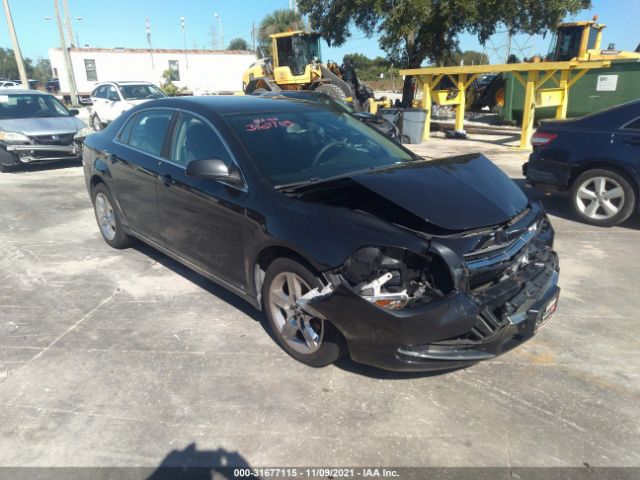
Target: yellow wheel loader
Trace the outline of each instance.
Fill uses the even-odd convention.
[[[335,62],[322,63],[320,43],[321,35],[298,30],[270,35],[272,46],[272,56],[264,56],[252,64],[243,74],[243,90],[245,94],[254,94],[286,90],[306,90],[324,93],[334,98],[349,103],[358,110],[374,112],[380,107],[389,107],[391,102],[385,99],[375,100],[372,91],[358,80],[355,70],[351,65],[340,67]]]
[[[606,25],[597,23],[598,17],[594,16],[592,21],[582,21],[563,23],[559,25],[553,36],[548,54],[543,58],[536,56],[527,61],[534,62],[557,62],[562,61],[617,60],[640,59],[640,53],[616,50],[611,46],[606,49],[602,49],[602,34]],[[506,83],[503,73],[495,76],[489,85],[481,90],[477,83],[471,87],[479,90],[479,94],[470,93],[476,99],[470,104],[472,110],[479,110],[486,106],[493,110],[497,108],[501,109],[505,107],[505,93]]]

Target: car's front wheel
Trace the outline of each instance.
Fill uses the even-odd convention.
[[[636,199],[633,187],[625,177],[614,171],[605,169],[593,169],[583,173],[573,182],[571,190],[571,197],[574,210],[578,217],[589,224],[606,227],[613,226],[623,222],[631,215],[635,207]]]
[[[318,278],[305,267],[289,258],[281,258],[273,261],[267,269],[262,290],[263,306],[272,331],[283,349],[293,357],[301,362],[314,367],[322,367],[330,364],[341,358],[344,348],[344,341],[340,334],[332,324],[326,320],[312,316],[303,311],[296,303],[299,298],[314,288],[321,288],[322,284]]]
[[[98,183],[92,190],[92,197],[95,215],[100,231],[105,241],[112,247],[118,249],[128,248],[131,244],[131,239],[125,232],[123,227],[117,210],[114,206],[110,193],[106,186],[102,183]]]

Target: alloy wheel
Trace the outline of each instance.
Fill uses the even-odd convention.
[[[588,179],[579,186],[576,193],[575,202],[580,212],[589,218],[595,220],[607,220],[613,217],[620,212],[624,205],[625,199],[624,189],[617,181],[611,178],[603,176],[596,176]]]
[[[113,240],[116,236],[116,222],[114,210],[107,196],[103,192],[98,192],[95,198],[95,209],[96,217],[98,221],[99,227],[104,237],[108,240]]]
[[[311,354],[317,351],[321,346],[324,333],[324,320],[306,314],[301,308],[297,306],[296,301],[311,289],[307,283],[297,274],[290,272],[282,272],[275,276],[270,286],[268,298],[268,305],[279,335],[295,351],[302,354]]]

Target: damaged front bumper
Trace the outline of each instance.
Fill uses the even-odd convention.
[[[82,146],[74,142],[69,145],[49,145],[19,144],[8,144],[3,147],[7,152],[13,154],[17,163],[30,163],[34,162],[72,159],[80,157]]]
[[[490,359],[515,347],[533,336],[539,328],[551,318],[557,305],[560,290],[558,286],[559,264],[557,254],[551,249],[552,231],[550,227],[535,249],[530,243],[507,260],[500,258],[495,261],[502,265],[511,265],[499,280],[464,289],[457,289],[431,302],[409,308],[395,310],[381,307],[365,299],[340,275],[333,276],[330,283],[321,291],[312,291],[299,301],[299,306],[309,314],[330,320],[341,332],[347,341],[352,359],[357,362],[389,370],[404,371],[423,371],[459,368],[484,360]],[[496,267],[485,262],[468,262],[470,270],[476,268],[475,276],[486,275],[486,270]],[[526,247],[532,256],[523,261],[523,251]]]

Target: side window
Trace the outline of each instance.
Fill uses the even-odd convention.
[[[199,119],[191,115],[183,113],[177,122],[170,157],[171,161],[179,164],[185,166],[190,162],[194,160],[213,159],[213,158],[222,160],[231,167],[232,161],[228,152],[217,133],[207,124]]]
[[[626,125],[625,126],[624,128],[627,129],[636,130],[640,130],[640,118],[638,118],[634,120]]]
[[[134,114],[129,119],[124,127],[120,133],[118,139],[121,143],[128,144],[130,140],[131,130],[132,132],[133,127],[136,123],[136,121],[138,114]]]
[[[159,110],[147,110],[138,113],[128,121],[119,139],[122,143],[155,156],[161,157],[165,136],[171,120],[173,112],[170,110]]]
[[[92,97],[99,98],[104,98],[104,93],[105,87],[101,85],[94,89],[94,90],[91,95]]]
[[[119,101],[120,99],[119,95],[116,88],[112,85],[111,84],[108,88],[108,92],[107,96],[108,100],[113,101]]]
[[[180,81],[180,77],[179,62],[178,60],[170,60],[168,61],[170,76],[170,80],[173,81]]]
[[[98,81],[96,66],[95,61],[94,59],[86,59],[84,60],[86,76],[87,81]]]

